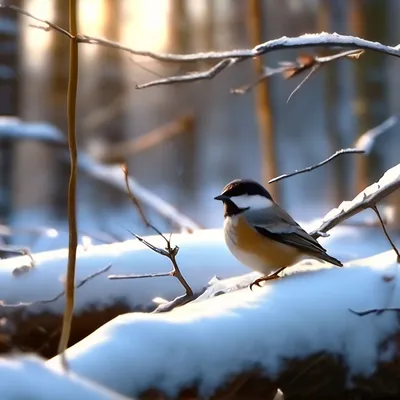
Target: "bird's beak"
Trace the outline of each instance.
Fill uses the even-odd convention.
[[[214,199],[214,200],[225,201],[229,200],[229,197],[228,196],[220,195],[218,197],[217,195]]]

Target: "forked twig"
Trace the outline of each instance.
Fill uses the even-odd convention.
[[[265,80],[274,75],[281,74],[286,79],[290,79],[308,71],[310,72],[305,77],[290,94],[287,100],[288,103],[291,98],[309,78],[314,73],[322,66],[336,60],[345,58],[346,59],[358,59],[364,51],[357,49],[337,53],[329,56],[324,56],[302,55],[298,57],[295,62],[287,62],[289,61],[280,62],[280,67],[274,68],[266,67],[262,75],[253,82],[248,85],[243,86],[236,89],[232,89],[230,93],[243,95]]]
[[[153,245],[138,235],[131,232],[139,241],[155,252],[168,258],[173,266],[171,272],[139,275],[135,274],[129,275],[111,275],[107,277],[112,280],[123,279],[136,279],[157,277],[166,276],[171,276],[176,277],[185,289],[186,293],[183,297],[181,295],[180,297],[167,304],[175,303],[175,307],[178,303],[182,304],[193,299],[193,291],[192,289],[183,276],[179,268],[176,258],[179,251],[179,246],[172,246],[170,239],[166,238],[147,218],[138,200],[132,191],[129,184],[129,175],[126,165],[122,165],[122,169],[124,174],[126,189],[129,197],[139,214],[145,226],[150,228],[163,238],[166,243],[165,249]],[[155,312],[165,311],[167,305],[163,304],[156,309]]]

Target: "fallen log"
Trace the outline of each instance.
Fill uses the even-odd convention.
[[[196,301],[164,314],[131,313],[119,316],[67,350],[66,356],[72,371],[122,394],[147,399],[272,399],[280,387],[286,399],[340,399],[349,398],[370,399],[375,398],[398,399],[400,395],[400,354],[398,350],[400,329],[397,311],[373,312],[361,317],[354,312],[390,307],[400,307],[399,269],[394,251],[389,251],[370,258],[347,264],[344,268],[330,267],[305,271],[298,270],[280,280],[268,282],[261,288],[238,290],[202,301]],[[58,370],[61,366],[59,357],[48,360],[47,365]]]

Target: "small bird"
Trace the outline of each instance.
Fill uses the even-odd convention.
[[[284,269],[305,258],[315,258],[342,267],[342,263],[335,258],[328,255],[326,250],[295,221],[285,210],[275,203],[270,194],[265,188],[254,180],[246,179],[237,179],[226,185],[219,196],[213,199],[224,202],[224,235],[227,246],[233,255],[243,264],[265,275],[264,277],[257,279],[249,286],[251,290],[253,285],[260,286],[260,282],[278,278],[278,274]]]

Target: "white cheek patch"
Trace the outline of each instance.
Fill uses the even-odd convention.
[[[235,203],[237,207],[242,208],[259,209],[263,209],[271,207],[273,204],[273,202],[267,198],[259,195],[242,195],[240,196],[232,197],[231,200]]]

